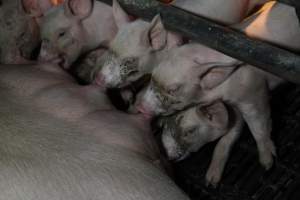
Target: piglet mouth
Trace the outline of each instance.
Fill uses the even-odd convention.
[[[66,60],[65,56],[61,55],[59,56],[57,56],[47,59],[39,57],[39,59],[37,59],[41,62],[51,63],[56,64],[58,65],[64,69],[68,69],[69,67]]]
[[[174,155],[174,157],[170,157],[168,156],[169,161],[176,163],[182,161],[190,155],[188,153],[182,154],[184,153],[181,153],[179,154],[175,157]]]
[[[56,57],[54,62],[56,61],[57,64],[62,68],[66,70],[70,69],[70,67],[67,56],[63,54],[60,54],[60,55]]]
[[[69,66],[67,60],[65,56],[61,56],[58,58],[58,62],[59,66],[60,66],[64,69],[69,69]]]
[[[153,113],[149,112],[145,107],[144,105],[140,104],[139,103],[136,107],[139,112],[145,117],[143,118],[149,119],[153,118],[154,114],[153,116]]]
[[[145,119],[148,120],[152,119],[153,117],[153,115],[149,113],[145,112],[142,111],[138,109],[138,113],[139,111]]]
[[[178,158],[174,160],[174,162],[178,162],[182,161],[189,156],[187,155],[189,154],[184,154],[186,155],[181,156]]]
[[[101,73],[97,73],[94,78],[93,83],[99,86],[104,87],[106,84],[105,78],[103,74]]]

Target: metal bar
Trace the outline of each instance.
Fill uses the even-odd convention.
[[[153,0],[118,0],[124,9],[129,13],[149,21],[157,14],[160,13],[167,29],[181,33],[182,35],[221,52],[235,58],[274,74],[294,83],[300,84],[300,56],[294,53],[260,41],[248,38],[246,35],[222,26],[216,24],[210,21],[191,14],[175,7],[163,4]],[[109,0],[99,0],[107,3]]]

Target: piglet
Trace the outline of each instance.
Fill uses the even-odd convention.
[[[238,110],[231,106],[226,105],[221,101],[217,101],[206,105],[200,105],[191,107],[174,115],[160,118],[159,123],[162,129],[162,143],[169,159],[177,162],[183,160],[193,152],[197,151],[206,144],[219,139],[214,151],[212,159],[206,174],[206,184],[216,187],[220,180],[227,160],[229,156],[231,148],[241,132],[243,125],[243,120]]]
[[[101,80],[103,86],[109,88],[124,87],[137,80],[146,74],[152,72],[153,67],[157,65],[164,55],[166,50],[178,46],[182,43],[182,38],[176,34],[168,31],[163,26],[160,16],[158,15],[149,23],[140,19],[133,21],[129,15],[124,11],[116,0],[113,0],[113,14],[118,28],[118,32],[115,38],[111,42],[109,46],[109,51],[102,56],[102,68],[96,72],[94,76],[97,80]]]
[[[43,19],[41,23],[41,36],[43,41],[39,58],[42,61],[58,63],[64,68],[68,70],[80,55],[100,47],[107,47],[109,43],[114,37],[116,33],[116,26],[113,17],[111,7],[101,2],[93,0],[65,0],[63,4],[48,12]]]

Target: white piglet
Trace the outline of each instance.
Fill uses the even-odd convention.
[[[197,151],[207,143],[220,139],[215,148],[212,159],[206,174],[206,184],[216,187],[220,180],[232,146],[240,134],[243,126],[243,121],[239,111],[235,108],[226,105],[221,101],[211,102],[209,105],[200,105],[192,107],[171,116],[161,117],[159,123],[162,129],[162,143],[169,159],[177,162],[182,160],[189,156],[192,153]]]
[[[93,0],[66,0],[63,4],[47,12],[41,23],[41,36],[43,40],[40,55],[40,60],[43,61],[58,63],[64,68],[69,69],[70,67],[80,55],[100,47],[106,48],[115,35],[117,30],[113,18],[112,8],[109,6],[101,2]]]

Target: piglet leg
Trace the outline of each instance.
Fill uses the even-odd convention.
[[[255,94],[255,101],[244,103],[240,104],[239,107],[246,122],[257,144],[259,154],[259,158],[260,162],[264,167],[267,170],[271,168],[273,164],[273,155],[276,156],[276,152],[274,144],[270,136],[272,129],[272,121],[270,112],[270,108],[268,94],[266,91],[268,89],[266,88],[259,91]]]
[[[234,125],[225,136],[222,137],[217,144],[214,150],[212,160],[206,174],[206,186],[210,185],[214,187],[216,187],[220,180],[227,161],[232,147],[235,142],[239,136],[241,132],[241,130],[243,126],[243,121],[240,113],[236,110],[235,109],[235,113],[236,121]]]

